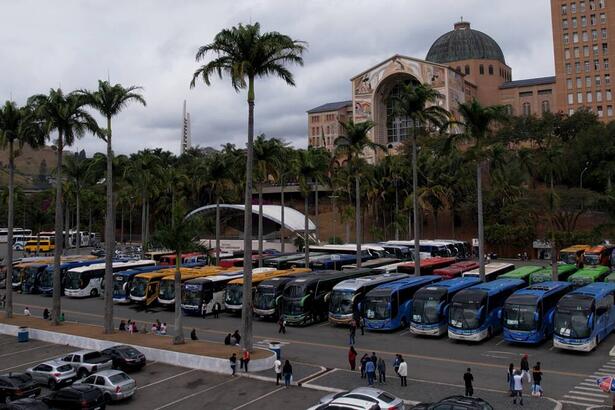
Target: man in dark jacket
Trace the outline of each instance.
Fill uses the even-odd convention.
[[[465,396],[468,397],[472,397],[473,395],[473,381],[474,379],[470,368],[467,368],[467,372],[463,375],[465,386]]]

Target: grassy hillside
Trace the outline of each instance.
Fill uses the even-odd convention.
[[[28,146],[24,146],[21,150],[15,162],[16,169],[15,178],[16,184],[26,188],[32,187],[39,184],[44,180],[43,176],[49,175],[54,171],[56,162],[56,152],[54,148],[48,146],[35,150]],[[8,150],[2,150],[0,153],[0,184],[5,185],[8,181]]]

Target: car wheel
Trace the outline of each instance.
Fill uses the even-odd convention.
[[[112,402],[112,398],[110,394],[104,394],[104,399],[105,403],[109,404],[110,403]]]
[[[90,293],[90,296],[95,297],[99,296],[98,295],[98,291],[97,289],[93,289]]]
[[[89,372],[85,369],[80,369],[77,374],[80,379],[87,377],[89,374]]]
[[[54,390],[56,389],[57,385],[56,381],[52,379],[51,379],[48,384],[49,389]]]
[[[11,397],[7,395],[7,396],[4,397],[4,402],[5,404],[9,404],[11,401]]]

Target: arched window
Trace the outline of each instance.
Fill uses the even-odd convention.
[[[550,104],[548,100],[544,100],[543,102],[542,100],[542,113],[545,113],[550,112]]]
[[[464,70],[466,75],[469,75],[470,73],[470,67],[469,65],[465,65],[465,66]]]
[[[410,134],[410,130],[412,126],[412,120],[406,116],[396,116],[394,113],[394,99],[402,93],[405,82],[398,82],[391,90],[385,99],[387,119],[387,143],[399,143],[405,140]]]
[[[479,71],[480,75],[484,75],[484,68],[483,64],[480,64],[479,67]]]
[[[529,102],[524,102],[522,106],[523,114],[524,116],[528,116],[531,115],[531,107]]]
[[[494,69],[493,65],[489,65],[488,69],[489,75],[493,75],[494,73]]]

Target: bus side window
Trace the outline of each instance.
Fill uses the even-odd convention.
[[[400,292],[396,291],[391,295],[391,309],[390,316],[391,318],[395,318],[398,314],[399,310],[399,293]]]
[[[610,294],[606,296],[598,303],[596,310],[597,315],[600,316],[610,311],[610,310],[613,306],[614,300],[613,294]]]

